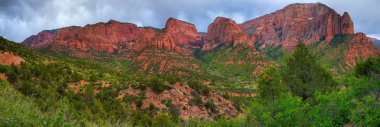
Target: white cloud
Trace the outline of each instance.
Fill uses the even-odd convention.
[[[369,34],[366,36],[377,39],[378,40],[380,40],[380,34]]]

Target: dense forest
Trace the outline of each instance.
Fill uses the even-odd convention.
[[[329,69],[313,47],[299,44],[293,52],[286,52],[274,47],[271,51],[263,51],[270,57],[259,57],[255,59],[279,61],[267,68],[257,78],[249,77],[244,68],[238,69],[231,73],[233,67],[224,69],[214,61],[222,60],[223,56],[212,52],[206,53],[195,53],[197,60],[203,63],[202,68],[213,68],[213,72],[203,74],[184,77],[167,73],[149,75],[139,71],[123,61],[110,58],[98,59],[80,58],[63,55],[44,55],[19,44],[1,38],[0,51],[5,52],[12,52],[27,60],[19,65],[0,65],[0,73],[7,75],[7,80],[0,79],[0,126],[149,126],[160,127],[183,126],[197,127],[210,126],[228,126],[235,127],[260,126],[380,126],[380,57],[372,57],[359,63],[350,70],[344,73],[333,74]],[[142,90],[150,88],[157,94],[173,88],[174,83],[186,83],[195,91],[189,104],[203,106],[211,112],[218,112],[218,108],[213,101],[205,101],[200,98],[208,95],[212,92],[220,93],[223,97],[231,100],[241,114],[235,118],[227,118],[220,116],[209,119],[192,118],[184,119],[179,118],[179,109],[169,101],[162,102],[169,108],[160,112],[153,104],[146,108],[141,107],[142,101],[146,98],[144,94],[117,99],[120,91],[130,88]],[[226,91],[233,91],[241,93],[256,93],[256,97],[239,97],[222,94]],[[80,92],[70,89],[71,85],[86,80],[86,86],[79,89]],[[203,78],[213,79],[211,85],[202,85]],[[131,103],[135,104],[139,110],[132,109]],[[236,79],[222,78],[236,75]],[[246,51],[235,47],[233,50],[238,50],[243,53]],[[102,87],[106,83],[111,87]]]

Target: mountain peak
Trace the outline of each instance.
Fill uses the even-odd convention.
[[[253,45],[247,34],[243,32],[241,28],[237,25],[235,21],[231,19],[223,17],[217,17],[214,21],[214,22],[209,25],[205,39],[203,50],[206,51],[210,50],[220,45],[221,45],[225,44],[226,46],[231,45],[236,46],[240,44],[242,44],[246,46],[253,47]]]
[[[236,24],[237,23],[233,20],[229,18],[219,16],[215,18],[214,23],[220,23],[224,22],[227,23],[227,22],[232,24]]]
[[[345,11],[342,17],[341,28],[341,33],[344,34],[354,34],[354,25],[349,14],[346,12]]]

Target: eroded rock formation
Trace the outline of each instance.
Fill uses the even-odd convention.
[[[241,28],[237,25],[235,21],[231,19],[222,17],[217,17],[212,24],[209,25],[205,39],[203,47],[203,51],[207,51],[212,49],[222,44],[229,45],[237,46],[237,45],[241,44],[245,46],[253,47],[253,44],[246,33],[243,32]]]
[[[338,34],[353,34],[353,24],[347,12],[342,17],[332,9],[320,3],[312,3],[310,4],[292,4],[282,9],[270,14],[265,15],[255,19],[247,21],[241,24],[240,25],[243,30],[250,35],[251,40],[254,42],[264,43],[261,48],[264,48],[268,45],[281,45],[285,49],[290,50],[294,49],[296,45],[300,42],[304,43],[309,44],[321,41],[330,42],[333,37]]]

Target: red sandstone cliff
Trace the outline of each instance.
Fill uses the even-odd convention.
[[[354,37],[351,41],[348,46],[349,47],[344,50],[345,57],[344,60],[346,65],[348,65],[348,67],[353,67],[359,59],[364,60],[371,56],[378,56],[380,55],[380,51],[379,50],[375,48],[374,44],[371,39],[367,37],[364,33],[356,33]],[[348,69],[347,68],[343,69],[344,70]]]
[[[184,46],[195,46],[199,47],[201,44],[201,39],[196,28],[194,24],[189,23],[172,18],[169,18],[167,22],[166,23],[165,29],[170,35],[173,40],[177,45]]]
[[[194,46],[200,46],[201,40],[194,25],[186,22],[171,18],[167,21],[165,29],[141,28],[134,24],[128,23],[123,23],[112,20],[106,23],[99,23],[82,27],[73,26],[59,29],[54,32],[43,31],[26,39],[22,43],[32,48],[41,47],[51,44],[72,49],[79,49],[85,51],[91,50],[100,51],[111,53],[118,51],[123,47],[123,49],[139,51],[147,47],[153,46],[159,48],[177,51],[184,51],[183,47]]]
[[[240,26],[245,32],[249,34],[252,41],[255,42],[259,42],[264,44],[262,48],[268,45],[278,45],[282,44],[282,48],[289,50],[293,49],[299,42],[303,42],[309,44],[320,41],[330,42],[334,35],[341,34],[353,34],[354,29],[353,24],[347,12],[342,17],[332,9],[323,4],[317,3],[313,3],[311,4],[292,4],[282,9],[270,14],[265,15],[255,19],[244,22]]]
[[[208,28],[207,33],[204,38],[205,38],[204,44],[203,47],[203,51],[207,51],[212,49],[222,44],[236,46],[240,44],[251,47],[253,47],[253,44],[246,33],[243,32],[241,28],[237,25],[235,21],[231,19],[222,17],[217,17],[212,24],[210,24]]]

